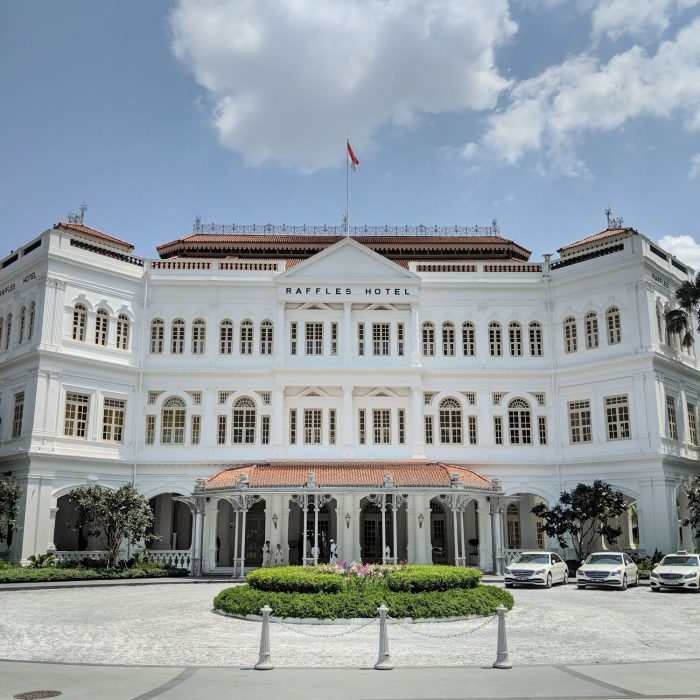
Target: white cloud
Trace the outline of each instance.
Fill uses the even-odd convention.
[[[696,270],[700,269],[700,244],[688,235],[683,235],[679,236],[664,236],[658,241],[660,246],[667,251],[674,255],[680,260],[694,268]]]
[[[212,117],[222,143],[255,164],[276,160],[308,171],[337,164],[344,156],[345,137],[349,137],[361,160],[377,130],[386,125],[409,126],[423,114],[490,109],[509,83],[494,66],[494,49],[517,30],[510,17],[507,0],[391,0],[193,0],[179,0],[170,16],[173,52],[217,104]]]
[[[688,178],[692,179],[700,176],[700,152],[691,157],[690,162],[691,166],[690,168]]]
[[[478,145],[474,142],[469,142],[462,148],[459,155],[465,160],[472,160],[477,156],[479,149]]]
[[[677,115],[684,117],[687,130],[700,130],[700,17],[680,31],[674,39],[660,44],[656,53],[651,55],[638,45],[614,56],[606,64],[587,53],[572,57],[560,64],[548,68],[536,77],[522,81],[510,90],[509,102],[503,110],[489,117],[487,130],[483,138],[484,143],[504,161],[513,165],[530,151],[544,150],[561,173],[574,176],[586,173],[586,166],[576,157],[575,147],[580,138],[588,132],[617,130],[631,119],[639,117],[667,118]]]
[[[639,37],[653,37],[658,36],[670,26],[670,19],[673,14],[698,4],[700,0],[600,0],[593,10],[592,15],[592,32],[595,39],[605,36],[611,39],[616,39],[624,35],[629,35]]]

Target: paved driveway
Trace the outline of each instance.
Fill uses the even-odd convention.
[[[191,584],[9,591],[0,592],[0,659],[138,665],[249,666],[257,660],[260,624],[232,619],[212,613],[212,598],[226,583]],[[542,589],[513,589],[517,607],[506,616],[510,658],[514,664],[600,663],[700,658],[700,594],[666,593],[652,594],[648,587],[625,591],[579,590],[573,585]],[[455,623],[392,625],[389,631],[392,657],[396,666],[446,666],[491,664],[496,655],[496,625],[494,621],[473,620]],[[366,628],[357,625],[297,626],[273,624],[271,634],[271,652],[277,666],[368,667],[377,659],[378,629],[376,623]]]

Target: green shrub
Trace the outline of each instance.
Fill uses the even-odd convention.
[[[224,612],[242,615],[259,615],[260,608],[267,604],[272,608],[274,617],[337,619],[375,617],[377,607],[383,603],[389,608],[389,615],[393,617],[434,618],[475,615],[492,615],[499,604],[511,609],[513,605],[513,599],[510,593],[502,589],[490,586],[480,586],[476,588],[456,588],[445,591],[428,591],[417,593],[390,590],[376,583],[361,590],[350,587],[337,593],[286,593],[275,591],[265,591],[244,586],[226,589],[217,595],[213,607]]]
[[[0,559],[0,571],[4,570],[5,569],[13,568],[16,566],[3,559]]]
[[[469,589],[477,587],[481,581],[482,575],[478,569],[446,566],[428,565],[411,565],[402,570],[388,574],[387,579],[388,588],[393,591],[415,592],[444,591],[455,589]]]
[[[251,588],[263,591],[293,592],[302,593],[336,593],[342,590],[344,585],[344,577],[334,573],[316,573],[297,566],[289,566],[290,567],[261,568],[247,574],[246,579]]]
[[[0,583],[33,582],[47,582],[122,579],[171,577],[180,577],[190,574],[186,569],[165,569],[156,567],[132,569],[107,569],[61,568],[55,567],[36,569],[25,567],[13,567],[8,569],[0,569]]]

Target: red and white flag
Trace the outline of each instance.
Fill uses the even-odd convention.
[[[347,148],[348,160],[351,168],[356,171],[359,165],[359,161],[355,155],[353,150],[348,140],[347,142]]]

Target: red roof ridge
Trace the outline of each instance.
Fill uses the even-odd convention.
[[[638,231],[631,227],[622,227],[620,228],[616,228],[606,229],[569,244],[558,249],[557,252],[561,253],[586,244],[604,240],[610,237],[618,236],[626,233],[630,233],[634,235],[638,235]]]
[[[124,247],[133,252],[134,246],[130,243],[93,228],[78,223],[68,222],[59,222],[54,226],[54,230],[60,228],[71,230],[75,232],[95,237],[114,244]]]

